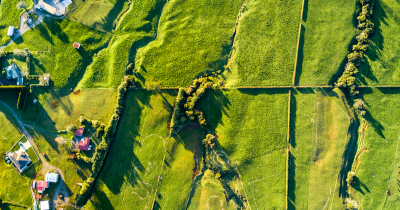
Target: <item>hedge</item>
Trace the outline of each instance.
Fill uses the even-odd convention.
[[[24,107],[25,100],[27,93],[27,89],[24,85],[24,88],[22,88],[19,94],[19,95],[17,103],[17,109],[23,109]]]

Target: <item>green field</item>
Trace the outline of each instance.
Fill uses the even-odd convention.
[[[205,1],[206,0],[197,1],[193,0],[185,1],[172,0],[165,4],[160,20],[156,39],[138,51],[135,62],[135,66],[143,80],[154,79],[159,81],[166,87],[189,86],[194,78],[208,71],[214,71],[221,70],[226,63],[231,49],[231,38],[234,31],[235,23],[242,1],[238,0],[219,0]]]
[[[361,92],[368,106],[368,110],[371,114],[366,117],[369,123],[366,130],[365,141],[365,147],[366,151],[361,155],[360,161],[356,176],[358,178],[354,185],[354,191],[357,202],[364,209],[395,209],[400,205],[398,197],[400,195],[399,190],[399,174],[400,156],[398,151],[400,139],[398,132],[400,125],[394,116],[398,113],[400,106],[398,102],[400,98],[399,91],[395,89],[386,89],[366,88]],[[385,193],[390,190],[390,197]]]
[[[107,42],[110,38],[110,34],[105,33],[67,19],[57,20],[46,21],[33,29],[25,33],[12,44],[4,49],[6,51],[11,51],[16,48],[21,49],[27,48],[31,51],[50,51],[51,55],[51,59],[43,59],[44,65],[48,68],[43,72],[51,72],[53,83],[53,87],[59,89],[74,88],[78,83],[85,72],[86,68],[92,61],[94,54],[107,44]],[[81,43],[81,48],[77,51],[73,46],[74,42]],[[51,65],[51,71],[47,70]]]
[[[125,0],[107,0],[103,1],[95,0],[74,0],[68,7],[68,11],[67,18],[71,19],[88,26],[101,30],[105,31],[110,32],[114,29],[117,23],[118,18],[124,10],[125,11],[128,7],[129,1]]]
[[[245,9],[240,18],[236,36],[234,55],[230,66],[230,70],[225,73],[228,86],[273,86],[290,85],[292,84],[295,61],[302,2],[301,0],[279,1],[263,1],[249,0],[246,4]]]
[[[31,53],[30,72],[29,74],[32,75],[42,75],[45,73],[51,73],[52,67],[52,54],[49,52],[43,52],[37,51],[39,52],[33,52]]]
[[[339,89],[334,91],[327,89],[308,89],[304,90],[298,89],[293,92],[291,104],[291,125],[290,138],[291,148],[289,166],[288,201],[289,209],[342,209],[342,198],[339,197],[339,189],[341,182],[339,174],[342,164],[342,157],[348,138],[347,133],[350,123],[350,118],[342,102],[340,97],[336,92],[340,93]]]
[[[281,209],[285,207],[286,199],[286,148],[288,121],[288,90],[228,90],[223,92],[214,92],[210,91],[203,96],[203,100],[198,105],[199,109],[204,112],[209,128],[218,135],[218,142],[235,164],[239,172],[248,201],[250,208],[255,209],[267,208],[270,209]]]
[[[356,33],[354,16],[356,9],[356,0],[352,0],[324,1],[306,0],[304,5],[302,36],[300,40],[298,64],[296,72],[296,79],[295,83],[299,85],[321,85],[332,84],[337,81],[337,76],[343,71],[347,55],[351,49],[352,44],[354,44]]]

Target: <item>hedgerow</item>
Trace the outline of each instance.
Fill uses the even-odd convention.
[[[19,94],[19,95],[17,103],[17,109],[23,109],[24,107],[25,100],[27,92],[27,89],[24,85]]]

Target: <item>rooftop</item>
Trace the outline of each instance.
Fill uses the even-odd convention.
[[[79,149],[82,150],[88,150],[88,149],[90,142],[91,139],[86,137],[80,141],[79,142]]]

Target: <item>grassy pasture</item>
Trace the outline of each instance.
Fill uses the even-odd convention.
[[[340,184],[339,173],[343,162],[342,158],[348,138],[347,134],[350,123],[350,118],[339,95],[334,91],[327,89],[309,89],[293,91],[291,110],[291,126],[290,139],[291,147],[289,165],[288,199],[289,209],[342,209],[342,198],[338,197]]]
[[[300,42],[298,64],[296,74],[296,84],[305,85],[325,85],[336,81],[336,74],[343,71],[345,59],[351,48],[350,44],[354,44],[354,38],[357,33],[355,25],[356,0],[349,1],[345,0],[333,1],[328,2],[324,1],[306,0],[304,5],[302,36]]]
[[[36,124],[34,125],[51,132],[56,132],[59,130],[65,130],[69,124],[77,124],[77,120],[81,114],[88,118],[98,120],[102,122],[108,123],[114,109],[116,101],[116,95],[117,93],[115,89],[84,89],[78,92],[72,92],[69,90],[49,90],[44,88],[42,89],[36,89],[35,95],[30,94],[27,99],[26,106],[22,113],[22,119]],[[33,98],[39,99],[38,103],[33,104]]]
[[[365,151],[361,156],[354,186],[354,193],[358,203],[362,209],[395,209],[400,205],[398,197],[400,195],[399,190],[399,167],[400,163],[399,146],[400,138],[398,132],[400,125],[396,117],[400,109],[399,101],[400,97],[400,92],[395,89],[381,89],[372,88],[368,89],[362,89],[361,93],[368,106],[367,109],[369,113],[366,117],[369,123],[366,131],[365,140]],[[388,197],[386,193],[389,189],[391,195]]]
[[[165,4],[165,0],[152,0],[150,1],[144,0],[132,2],[129,9],[120,20],[115,30],[115,36],[113,36],[107,48],[100,51],[94,59],[93,63],[88,68],[82,79],[78,85],[78,88],[94,88],[117,87],[120,83],[127,70],[126,70],[129,62],[134,62],[137,49],[144,46],[154,38],[156,34],[157,26],[163,5]],[[132,74],[132,70],[126,73]]]
[[[286,139],[288,124],[288,90],[254,90],[232,90],[220,92],[208,91],[199,103],[197,107],[199,110],[203,111],[207,121],[209,129],[217,134],[219,143],[229,156],[238,169],[248,201],[250,208],[255,209],[267,208],[271,209],[275,208],[280,209],[285,207],[286,199]]]
[[[210,70],[214,71],[222,69],[226,63],[231,49],[231,37],[234,31],[235,23],[242,1],[238,0],[217,0],[207,1],[203,0],[199,1],[192,0],[186,1],[172,0],[165,4],[160,20],[156,39],[144,47],[139,49],[135,61],[135,65],[138,70],[143,82],[148,79],[155,79],[162,82],[163,85],[167,87],[188,86],[192,81],[195,78]]]
[[[101,30],[105,31],[110,32],[115,28],[118,18],[124,10],[125,11],[128,7],[129,1],[125,0],[107,0],[103,1],[95,0],[74,0],[68,7],[68,11],[67,18],[71,19],[88,26]]]
[[[45,73],[51,73],[52,67],[52,54],[49,52],[42,52],[38,51],[40,52],[35,52],[31,53],[30,71],[30,75],[42,75]]]
[[[232,86],[267,86],[290,85],[292,84],[300,19],[301,10],[302,4],[302,0],[278,1],[263,1],[249,0],[246,5],[245,9],[240,18],[235,43],[235,53],[230,68],[225,74],[227,78],[227,85]]]
[[[61,20],[50,20],[46,21],[25,33],[12,44],[5,48],[5,51],[11,51],[16,48],[21,49],[27,48],[31,51],[50,51],[51,55],[51,59],[42,59],[46,62],[45,66],[51,66],[51,72],[53,83],[53,87],[57,89],[74,88],[82,77],[88,65],[92,62],[92,58],[101,48],[105,46],[111,35],[107,33],[99,31],[89,27],[67,19]],[[73,46],[74,41],[81,44],[81,48],[77,51]],[[48,68],[45,72],[49,72]]]

